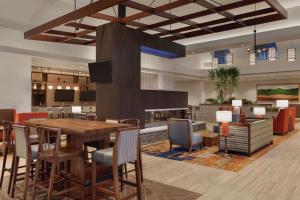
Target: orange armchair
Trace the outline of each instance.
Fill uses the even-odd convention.
[[[285,109],[280,109],[280,110],[277,116],[275,117],[273,117],[273,132],[276,133],[283,135],[288,133],[289,123],[289,108],[283,108]]]
[[[293,131],[295,129],[296,117],[296,107],[289,107],[289,131]]]

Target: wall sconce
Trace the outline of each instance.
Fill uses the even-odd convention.
[[[70,86],[66,86],[66,90],[70,90]]]
[[[60,90],[62,89],[62,86],[59,85],[58,87],[57,85],[57,89]]]
[[[227,65],[231,66],[232,64],[233,66],[233,54],[232,53],[228,53],[226,57],[227,63]]]
[[[49,90],[52,90],[53,88],[52,84],[51,86],[50,84],[48,87]]]
[[[256,63],[256,53],[253,52],[249,54],[249,64],[251,65],[255,65]]]
[[[269,60],[272,61],[276,60],[276,48],[272,47],[271,49],[270,47],[268,51],[269,55]]]
[[[77,91],[78,91],[79,88],[76,86],[74,86],[74,90]]]

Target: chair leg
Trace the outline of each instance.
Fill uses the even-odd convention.
[[[127,164],[124,164],[125,177],[128,178],[128,173]],[[122,172],[123,174],[123,171]]]
[[[35,174],[33,186],[33,189],[32,200],[34,200],[36,195],[36,185],[38,180],[41,164],[42,161],[41,160],[37,160]],[[43,170],[42,172],[42,176],[44,176],[43,174]]]
[[[3,181],[4,177],[4,175],[6,168],[6,163],[8,151],[7,145],[5,144],[4,143],[3,154],[3,159],[2,166],[1,175],[0,184],[0,188],[2,188]]]
[[[26,164],[25,174],[24,185],[23,196],[23,200],[26,200],[27,196],[29,181],[30,176],[31,164],[31,162],[30,164],[31,160],[27,159]]]
[[[97,194],[96,187],[96,162],[94,161],[92,161],[92,200],[96,200],[96,192]]]
[[[52,194],[54,182],[55,174],[57,165],[57,161],[55,161],[53,162],[51,168],[52,166],[50,177],[50,179],[48,193],[48,198],[46,199],[51,200],[52,198]]]
[[[115,200],[120,200],[120,192],[119,177],[118,170],[118,166],[113,166],[113,182],[114,186]]]
[[[15,161],[13,169],[13,180],[11,193],[11,197],[14,198],[15,191],[15,187],[18,174],[19,162],[20,157],[19,159],[19,157],[15,156]]]
[[[8,189],[7,193],[10,195],[11,194],[11,190],[13,177],[14,170],[15,160],[15,152],[14,150],[13,155],[12,162],[10,172],[9,182]]]
[[[190,146],[189,149],[189,154],[192,153],[192,146]]]
[[[138,200],[142,200],[141,187],[141,176],[140,171],[141,173],[140,169],[140,165],[139,158],[135,163],[136,180],[137,188],[137,192]]]
[[[142,157],[142,154],[140,149],[139,152],[139,160],[140,168],[141,182],[144,182],[143,173]]]

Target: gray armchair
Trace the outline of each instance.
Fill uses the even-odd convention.
[[[192,147],[200,144],[200,148],[204,147],[203,146],[203,136],[198,133],[194,133],[193,131],[192,120],[188,119],[169,119],[168,122],[168,133],[170,144],[170,149],[171,151],[172,147],[173,144],[177,145],[181,145],[181,146],[189,149],[189,153],[193,152],[192,151]]]

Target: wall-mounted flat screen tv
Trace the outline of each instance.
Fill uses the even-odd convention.
[[[112,62],[109,60],[105,61],[100,61],[93,63],[89,63],[89,67],[90,79],[91,82],[102,83],[111,83],[112,81]]]
[[[96,101],[96,91],[94,90],[87,90],[89,91],[81,92],[80,95],[80,101]]]
[[[58,102],[72,102],[74,101],[75,91],[73,90],[57,90],[59,89],[55,90],[55,101]]]

